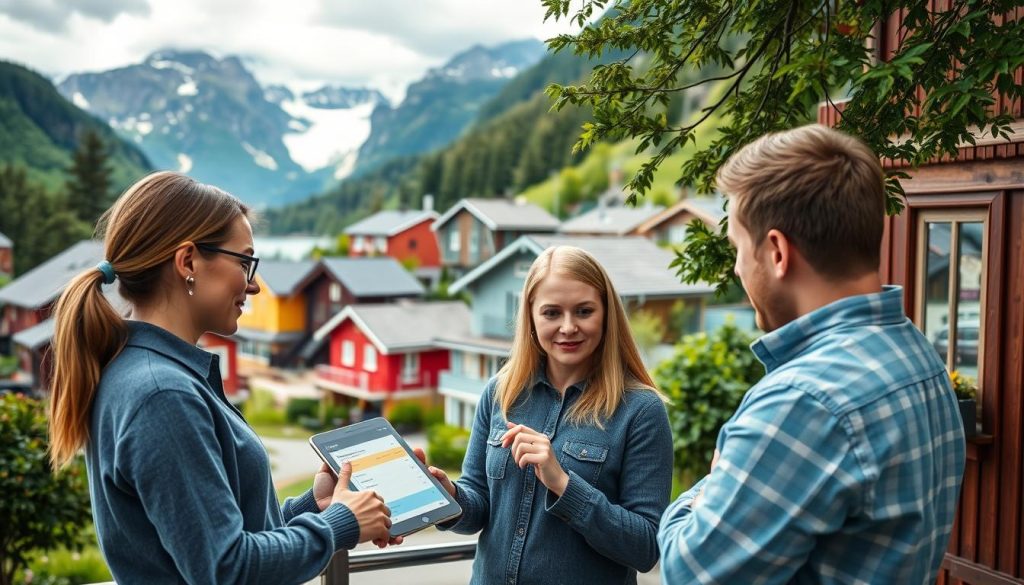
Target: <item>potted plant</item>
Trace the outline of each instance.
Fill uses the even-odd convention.
[[[960,412],[964,426],[966,436],[971,437],[977,435],[977,387],[972,379],[954,370],[950,372],[951,384],[958,399]]]

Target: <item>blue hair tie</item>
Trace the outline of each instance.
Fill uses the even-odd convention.
[[[104,275],[103,284],[112,284],[115,280],[117,276],[111,263],[107,260],[103,260],[95,267]]]

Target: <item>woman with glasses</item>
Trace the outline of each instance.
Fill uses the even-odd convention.
[[[202,333],[234,334],[246,297],[260,292],[248,208],[233,196],[177,173],[163,172],[150,175],[131,187],[101,219],[100,231],[105,233],[105,261],[73,278],[57,303],[51,410],[51,455],[54,467],[66,466],[84,447],[98,542],[113,576],[119,583],[305,583],[317,575],[337,550],[372,540],[379,546],[388,545],[389,510],[374,492],[349,492],[347,477],[336,482],[325,467],[315,476],[312,489],[280,506],[272,484],[268,456],[259,439],[224,395],[216,356],[195,347]],[[116,283],[131,308],[127,319],[116,313],[102,293],[102,285]]]

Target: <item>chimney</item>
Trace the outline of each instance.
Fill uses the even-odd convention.
[[[423,211],[430,212],[434,211],[434,196],[431,194],[425,194],[422,199]]]

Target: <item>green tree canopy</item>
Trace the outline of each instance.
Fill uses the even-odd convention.
[[[818,104],[848,97],[838,128],[863,139],[879,156],[915,166],[943,155],[955,156],[961,143],[973,144],[980,135],[1008,138],[1012,116],[996,107],[996,96],[1020,100],[1024,92],[1013,76],[1024,64],[1024,20],[1003,17],[1024,5],[1023,0],[953,0],[935,11],[919,0],[866,0],[846,1],[767,0],[759,2],[719,0],[542,0],[549,18],[569,18],[582,27],[596,13],[610,7],[606,17],[574,34],[561,35],[549,41],[550,48],[591,56],[626,50],[627,57],[594,68],[589,81],[580,85],[553,85],[547,88],[557,110],[571,104],[592,106],[594,119],[586,123],[574,148],[581,149],[603,139],[640,138],[638,152],[651,152],[651,157],[627,185],[635,194],[644,195],[660,162],[695,138],[695,129],[717,112],[724,121],[716,138],[698,150],[681,168],[680,181],[706,192],[713,190],[716,171],[731,154],[760,135],[813,121]],[[722,291],[732,276],[733,250],[718,230],[695,229],[676,262],[683,280],[716,282]],[[682,120],[673,115],[673,98],[681,94],[704,90],[712,98],[698,114]],[[882,23],[898,23],[897,42],[882,59],[876,52]],[[903,208],[900,179],[907,176],[896,171],[888,179],[888,212],[897,213]],[[724,91],[708,90],[725,83]]]
[[[101,215],[111,205],[112,170],[109,165],[107,147],[97,132],[89,130],[82,134],[78,147],[74,154],[66,186],[68,206],[75,216],[90,225],[94,225]]]

